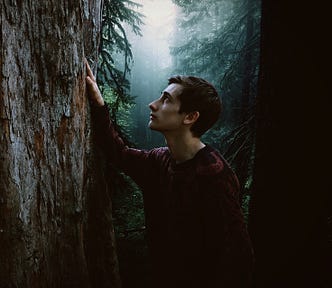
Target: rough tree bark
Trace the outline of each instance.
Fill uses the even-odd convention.
[[[85,92],[85,76],[84,57],[97,59],[102,4],[102,0],[65,1],[64,0],[36,1],[2,0],[1,11],[0,108],[0,287],[120,287],[113,229],[111,221],[111,205],[108,188],[92,140],[89,115],[89,107]]]

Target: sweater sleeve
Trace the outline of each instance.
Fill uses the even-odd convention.
[[[253,253],[251,244],[242,213],[238,200],[238,183],[236,177],[231,173],[224,171],[219,176],[208,180],[205,185],[206,189],[204,195],[204,225],[205,229],[204,236],[204,257],[205,266],[204,271],[207,287],[250,288],[253,265]]]
[[[109,162],[114,166],[120,169],[140,185],[146,174],[153,170],[154,160],[154,150],[148,151],[130,148],[126,145],[115,129],[109,114],[109,108],[106,103],[105,105],[100,107],[91,106],[92,122],[94,129],[94,137],[98,146],[100,147]]]

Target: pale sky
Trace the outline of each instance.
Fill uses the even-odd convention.
[[[151,49],[156,53],[160,54],[160,59],[162,59],[160,65],[164,67],[170,65],[171,58],[169,54],[169,40],[171,39],[173,30],[175,26],[176,9],[176,5],[170,0],[134,0],[135,2],[143,5],[142,9],[137,10],[146,16],[143,19],[145,25],[141,26],[143,37],[135,41],[136,45],[138,45],[141,40],[145,43],[151,43]]]
[[[171,23],[175,20],[176,7],[171,0],[138,0],[137,2],[144,5],[142,11],[146,16],[145,21],[147,26],[150,26],[156,30],[159,30],[159,32],[165,33],[169,32],[171,27],[167,28],[167,27],[172,25],[165,25]]]

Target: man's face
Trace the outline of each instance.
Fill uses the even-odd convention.
[[[159,98],[149,104],[149,107],[151,110],[149,126],[152,130],[155,130],[161,132],[180,131],[183,127],[183,121],[185,117],[185,113],[179,113],[180,105],[180,101],[178,97],[182,92],[183,88],[180,84],[173,83],[168,85]]]

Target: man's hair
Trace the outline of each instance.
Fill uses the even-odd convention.
[[[188,113],[198,111],[200,115],[196,122],[192,125],[191,130],[194,137],[199,137],[205,133],[209,129],[213,126],[218,119],[221,111],[221,101],[215,88],[212,84],[201,78],[190,76],[177,75],[168,79],[168,85],[173,83],[180,84],[183,88],[182,93],[178,96],[180,101],[180,108],[179,113],[185,112]]]

